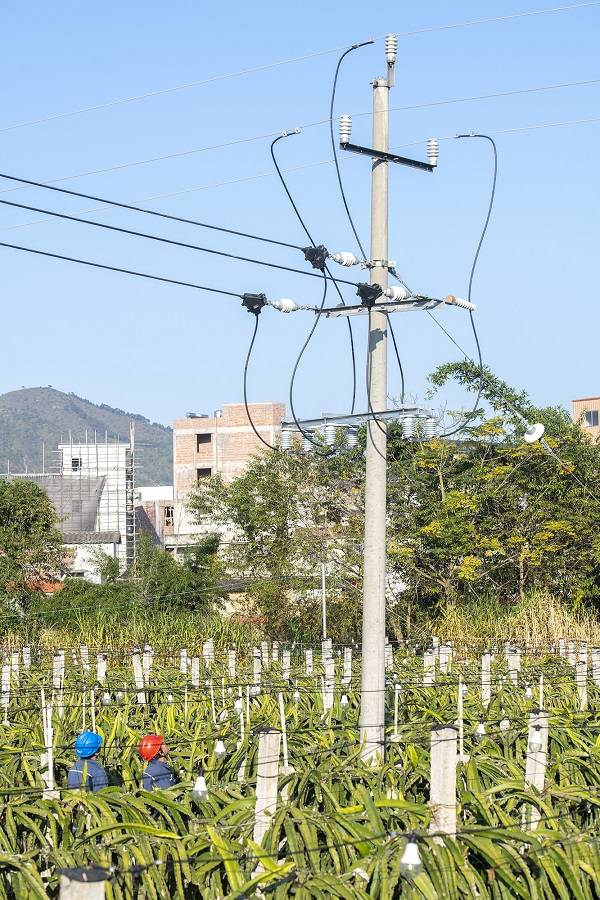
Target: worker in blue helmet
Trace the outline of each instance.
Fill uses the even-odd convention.
[[[75,744],[75,750],[77,758],[69,771],[67,784],[68,788],[83,788],[87,791],[96,792],[108,786],[108,779],[106,771],[97,761],[97,757],[104,741],[100,735],[89,731],[85,731],[77,737]]]

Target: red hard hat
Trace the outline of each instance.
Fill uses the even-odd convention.
[[[153,759],[158,753],[162,744],[164,743],[164,737],[161,735],[151,734],[143,737],[138,744],[138,751],[144,760],[149,761]]]

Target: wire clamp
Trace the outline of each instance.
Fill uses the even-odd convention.
[[[315,247],[308,247],[302,248],[306,261],[310,262],[313,268],[323,271],[325,269],[326,261],[329,255],[328,251],[323,244]]]
[[[376,284],[359,283],[357,287],[357,295],[361,298],[361,306],[371,309],[382,295],[383,291],[380,285]]]
[[[261,313],[262,309],[267,303],[267,296],[263,293],[256,294],[250,293],[246,293],[242,295],[242,305],[251,313],[257,316]]]

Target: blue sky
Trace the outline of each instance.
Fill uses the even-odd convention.
[[[336,53],[29,127],[8,126],[383,35],[554,5],[529,2],[377,3],[225,4],[130,2],[5,3],[3,9],[1,171],[45,181],[285,129],[326,118]],[[254,323],[237,301],[1,249],[3,331],[0,391],[46,384],[168,423],[189,410],[204,412],[241,399],[243,362]],[[597,362],[598,123],[495,135],[499,153],[497,202],[473,288],[484,359],[502,378],[530,392],[535,402],[569,404],[572,398],[600,393]],[[600,77],[597,49],[600,24],[600,6],[401,37],[392,107]],[[390,173],[390,256],[413,289],[438,295],[466,293],[470,266],[488,201],[492,160],[487,142],[442,140],[439,169],[433,176],[396,166]],[[183,192],[147,202],[157,209],[299,243],[304,238],[272,170],[267,139],[65,181],[67,187],[129,202]],[[0,240],[243,292],[256,290],[314,305],[320,297],[319,281],[50,219],[36,225],[39,215],[3,207],[0,211]],[[598,116],[599,84],[392,113],[391,147],[472,130],[489,132]],[[317,125],[278,145],[281,166],[294,169],[288,182],[316,239],[332,249],[355,249],[336,188],[327,128]],[[321,322],[297,380],[297,410],[305,416],[349,409],[350,361],[345,325],[335,320]],[[249,386],[251,399],[287,400],[290,369],[312,321],[308,314],[289,316],[263,312]],[[423,400],[429,372],[458,353],[425,313],[394,317],[410,395]],[[296,252],[106,208],[87,217],[290,265],[303,264]],[[371,104],[370,80],[384,70],[383,41],[352,54],[342,71],[336,112],[367,112]],[[369,163],[347,154],[340,161],[351,206],[367,247],[369,226]],[[77,214],[95,204],[29,188],[0,197]],[[466,350],[474,352],[467,316],[448,308],[438,316]],[[365,321],[356,323],[361,389],[364,382]],[[454,409],[470,400],[451,386],[439,400]],[[353,139],[370,142],[370,119],[355,118]],[[390,359],[390,394],[399,393],[399,377]],[[405,151],[424,158],[424,143]]]

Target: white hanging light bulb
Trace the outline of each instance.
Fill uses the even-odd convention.
[[[542,750],[542,738],[541,729],[539,725],[535,725],[529,741],[529,751],[533,753]]]
[[[405,877],[411,877],[417,875],[422,869],[422,864],[417,843],[413,839],[409,839],[405,846],[403,854],[400,861],[400,872]]]
[[[214,756],[221,760],[226,756],[227,751],[224,743],[222,739],[218,739],[215,744],[214,749]]]
[[[467,684],[463,682],[461,685],[461,690],[464,697],[468,692],[468,689]]]
[[[526,687],[525,692],[525,698],[528,699],[532,699],[533,697],[533,691],[531,687],[532,686],[528,684]]]
[[[477,727],[473,736],[474,741],[478,743],[482,741],[486,734],[484,722],[480,722]]]
[[[208,790],[206,782],[204,775],[198,775],[193,786],[192,791],[192,795],[196,800],[201,801],[206,801],[208,798]]]
[[[167,696],[167,702],[169,705],[173,705],[174,701],[173,694],[171,693],[170,692]]]
[[[347,706],[349,702],[348,697],[346,694],[342,694],[340,699],[340,703],[343,707]]]
[[[298,701],[300,698],[300,694],[298,690],[296,689],[293,694],[293,697],[294,701]]]
[[[102,697],[102,701],[104,705],[110,705],[111,703],[111,697],[109,693],[105,691]]]
[[[236,712],[241,713],[243,709],[243,703],[242,699],[238,697],[234,702],[234,708]]]
[[[510,722],[508,718],[505,717],[500,721],[499,726],[501,731],[505,731],[509,730],[510,726]]]

